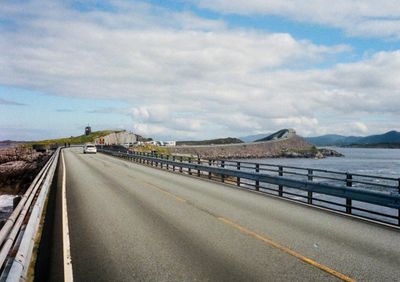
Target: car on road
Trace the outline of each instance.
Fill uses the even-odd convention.
[[[86,144],[85,146],[84,144],[83,151],[84,154],[89,153],[95,153],[93,154],[97,153],[97,149],[95,145],[91,144]]]

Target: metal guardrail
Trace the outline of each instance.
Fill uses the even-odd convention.
[[[0,270],[1,272],[0,281],[17,281],[26,280],[31,260],[36,238],[38,233],[45,203],[53,178],[56,168],[60,151],[59,147],[38,174],[6,222],[0,230]]]
[[[349,214],[392,225],[400,225],[400,178],[393,178],[327,170],[265,164],[225,160],[215,160],[165,155],[158,155],[154,153],[143,153],[99,148],[98,151],[146,165],[214,180],[289,199]]]

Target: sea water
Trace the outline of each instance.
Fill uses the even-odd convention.
[[[344,157],[329,157],[322,159],[289,158],[261,159],[252,159],[247,161],[269,164],[288,166],[293,166],[305,168],[323,169],[344,172],[383,176],[387,177],[400,178],[400,149],[386,149],[364,148],[340,148],[332,147],[328,149],[333,149],[344,155]]]
[[[345,157],[329,157],[322,159],[289,158],[249,159],[245,161],[267,164],[298,167],[303,168],[320,169],[357,174],[395,178],[400,180],[400,149],[387,149],[365,148],[340,148],[332,147],[328,149],[333,149],[343,154]],[[373,205],[356,201],[353,201],[353,206],[361,208],[371,209],[379,212],[396,216],[398,211],[394,209]],[[353,214],[371,217],[393,223],[397,223],[396,219],[390,219],[375,215],[367,214],[361,211],[354,210]],[[316,199],[330,200],[329,201],[345,204],[345,199],[320,194],[316,195]],[[295,191],[289,188],[285,188],[286,191],[293,192],[303,195],[307,195],[305,191]],[[329,204],[322,203],[323,206],[337,209],[337,206]],[[305,202],[304,198],[293,196],[288,197]],[[399,181],[391,181],[391,185],[398,185]],[[383,180],[376,179],[379,184]],[[339,208],[339,210],[344,210],[344,208]]]

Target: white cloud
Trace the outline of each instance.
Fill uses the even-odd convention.
[[[349,35],[356,36],[393,38],[400,39],[400,6],[398,0],[337,0],[333,1],[321,0],[310,0],[306,1],[296,0],[288,0],[284,1],[278,0],[200,0],[195,2],[201,7],[206,8],[225,13],[230,13],[246,15],[276,15],[281,16],[302,22],[314,23],[343,29]]]
[[[204,19],[187,12],[181,13],[160,9],[144,4],[117,3],[113,12],[81,12],[67,8],[60,4],[45,1],[38,4],[30,2],[24,6],[5,4],[0,7],[0,13],[15,25],[11,32],[0,28],[0,84],[32,89],[54,95],[94,98],[118,99],[127,102],[127,107],[120,112],[131,116],[134,130],[148,136],[178,136],[182,139],[243,135],[247,133],[277,130],[282,127],[295,127],[299,133],[307,135],[324,131],[324,126],[319,120],[320,114],[331,113],[351,117],[353,113],[389,113],[399,115],[400,52],[382,52],[355,63],[338,65],[323,70],[310,68],[314,63],[323,62],[325,58],[351,50],[347,45],[327,46],[317,45],[305,40],[297,40],[288,34],[259,32],[252,30],[226,28],[223,22]],[[339,122],[331,128],[341,128]]]
[[[353,124],[352,125],[355,130],[356,134],[357,133],[365,134],[368,133],[368,129],[367,125],[361,122],[353,122]]]

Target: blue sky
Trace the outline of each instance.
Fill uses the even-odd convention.
[[[85,126],[89,123],[94,130],[109,129],[126,129],[142,135],[159,139],[197,139],[247,135],[274,131],[283,128],[295,128],[300,135],[309,136],[329,133],[359,135],[382,133],[389,130],[400,130],[398,123],[400,112],[400,9],[395,1],[356,0],[352,1],[337,0],[333,3],[323,0],[297,1],[227,0],[149,1],[5,1],[0,10],[0,139],[36,140],[82,134]]]

